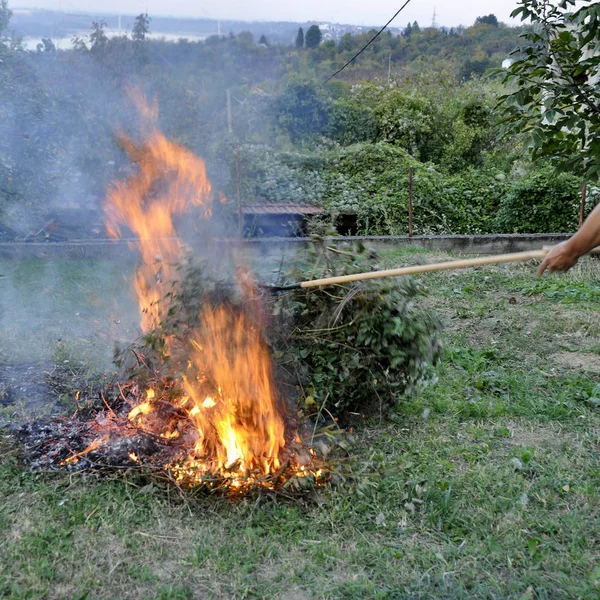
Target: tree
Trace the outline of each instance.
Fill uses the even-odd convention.
[[[409,22],[403,32],[403,35],[406,37],[410,37],[412,33],[412,26],[410,22]]]
[[[88,51],[88,48],[86,43],[84,39],[76,35],[72,37],[71,41],[73,50],[77,52],[84,52]]]
[[[600,4],[591,0],[561,0],[557,3],[546,0],[519,0],[519,6],[510,16],[532,21],[532,27],[521,36],[526,42],[513,53],[518,59],[506,70],[504,80],[513,90],[501,98],[505,119],[509,131],[527,131],[533,159],[557,158],[559,166],[589,181],[598,181],[600,177],[600,54]]]
[[[258,44],[261,45],[263,45],[267,47],[269,46],[269,43],[265,35],[264,34],[260,36]]]
[[[487,70],[493,66],[491,59],[485,55],[482,55],[477,53],[471,58],[467,58],[459,72],[459,78],[465,80],[469,80],[475,77],[482,77]]]
[[[42,38],[40,43],[37,44],[36,49],[38,53],[45,52],[56,52],[56,47],[51,38]]]
[[[253,34],[249,31],[241,31],[237,36],[237,42],[240,48],[247,50],[254,47],[254,38]]]
[[[95,53],[97,53],[105,49],[108,42],[108,38],[105,33],[104,29],[106,26],[106,22],[102,20],[98,21],[92,21],[92,32],[89,37],[90,45],[90,50]]]
[[[490,15],[478,17],[476,19],[475,24],[485,24],[494,27],[498,27],[499,23],[497,18],[494,14],[490,14]]]
[[[329,98],[325,90],[308,81],[292,81],[276,99],[273,105],[273,113],[281,130],[287,133],[294,142],[315,134],[322,134],[327,125],[331,106]]]
[[[134,25],[132,31],[132,39],[137,42],[145,41],[146,37],[150,32],[149,28],[151,20],[147,13],[140,13],[135,19]]]
[[[307,48],[313,49],[318,47],[322,40],[322,33],[320,29],[317,25],[312,25],[307,31],[305,38],[305,43]]]
[[[302,27],[299,27],[296,38],[295,43],[295,47],[298,48],[303,48],[304,46],[304,32]]]
[[[12,16],[12,11],[8,7],[8,0],[0,0],[0,50],[7,47],[4,41],[8,40],[8,28],[10,20]]]
[[[355,47],[355,39],[351,33],[347,32],[341,38],[339,42],[338,49],[340,53],[344,52],[348,52],[352,51]]]

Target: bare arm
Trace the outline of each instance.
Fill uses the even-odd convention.
[[[598,204],[583,224],[579,231],[568,240],[559,244],[550,250],[541,264],[538,270],[538,275],[543,274],[545,270],[553,271],[557,270],[562,271],[567,270],[574,266],[580,257],[589,252],[600,244],[600,204]]]

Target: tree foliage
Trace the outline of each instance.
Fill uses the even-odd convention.
[[[9,46],[8,42],[9,38],[8,33],[8,29],[11,17],[12,17],[12,11],[8,7],[8,0],[0,0],[0,52],[7,50]]]
[[[90,46],[90,51],[97,53],[103,52],[109,41],[105,31],[107,24],[104,20],[92,22],[92,27],[91,25],[92,32],[89,36]]]
[[[482,24],[489,25],[493,27],[498,27],[499,23],[497,18],[494,14],[490,14],[486,16],[477,17],[475,23],[478,24]]]
[[[299,27],[295,40],[295,47],[299,49],[304,47],[305,40],[304,39],[304,32],[302,27]]]
[[[319,87],[311,82],[305,81],[297,81],[289,84],[274,102],[274,114],[278,127],[287,132],[293,141],[298,141],[313,134],[322,132],[327,125],[329,112],[329,100]]]
[[[305,37],[305,43],[307,48],[312,49],[317,48],[321,44],[322,38],[322,33],[320,29],[317,25],[312,25],[307,31]]]
[[[497,117],[492,109],[501,84],[469,75],[469,81],[461,81],[460,72],[473,61],[499,65],[522,29],[484,24],[448,31],[410,25],[410,36],[385,34],[327,86],[320,83],[370,39],[373,33],[345,34],[337,44],[331,39],[306,53],[282,44],[255,44],[252,31],[226,36],[213,36],[201,42],[132,39],[126,35],[108,38],[103,21],[96,21],[89,37],[73,39],[74,51],[39,52],[16,51],[10,42],[0,64],[0,197],[0,212],[19,213],[43,226],[46,207],[66,202],[88,206],[97,201],[123,164],[123,156],[112,140],[111,129],[119,122],[128,127],[135,117],[120,91],[127,85],[141,85],[160,104],[160,125],[167,135],[205,158],[214,187],[232,198],[237,195],[237,163],[234,146],[222,135],[227,129],[226,90],[231,90],[234,134],[240,143],[241,184],[244,200],[321,204],[332,218],[342,212],[356,212],[360,234],[406,234],[409,167],[414,169],[415,233],[481,233],[498,231],[497,211],[518,185],[539,169],[523,158],[519,134],[498,141]],[[559,227],[531,215],[527,217],[532,227]],[[544,179],[532,177],[528,185],[546,190]],[[504,221],[503,231],[514,226]]]
[[[524,44],[514,53],[517,59],[507,71],[503,81],[513,89],[502,97],[505,117],[511,131],[523,131],[529,134],[533,158],[554,157],[559,159],[561,167],[588,181],[597,181],[600,176],[600,3],[589,0],[562,0],[556,3],[545,0],[521,0],[513,15],[532,22],[532,28],[523,34]]]
[[[150,24],[151,20],[147,13],[140,13],[135,19],[134,25],[132,29],[132,39],[137,42],[145,41],[147,36],[150,32]]]

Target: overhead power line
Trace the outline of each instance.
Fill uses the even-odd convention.
[[[347,67],[351,63],[371,45],[402,11],[412,0],[407,0],[400,8],[392,17],[376,34],[367,44],[363,47],[348,61],[339,69],[332,74],[324,83],[325,84],[327,83]]]

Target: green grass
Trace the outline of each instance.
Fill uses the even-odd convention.
[[[0,325],[2,329],[2,340],[0,344],[0,361],[21,362],[53,360],[58,345],[67,340],[72,354],[106,368],[111,363],[113,342],[117,339],[130,339],[136,332],[138,318],[127,278],[132,270],[132,262],[119,263],[105,260],[58,260],[31,259],[20,261],[0,260],[0,273],[6,276],[0,283]]]
[[[600,279],[600,262],[589,260],[567,275],[536,279],[531,264],[427,275],[423,280],[431,290],[425,302],[445,318],[445,359],[437,370],[437,381],[406,402],[405,410],[390,423],[368,422],[354,431],[355,445],[341,467],[346,477],[336,489],[324,489],[311,500],[295,501],[265,496],[234,502],[213,498],[189,499],[126,476],[107,478],[59,473],[30,472],[22,467],[10,440],[0,443],[0,598],[149,598],[172,599],[213,598],[282,598],[485,599],[600,599],[600,437],[600,416],[595,399],[600,393],[600,305],[595,295]],[[386,252],[381,266],[441,258],[430,254]]]

